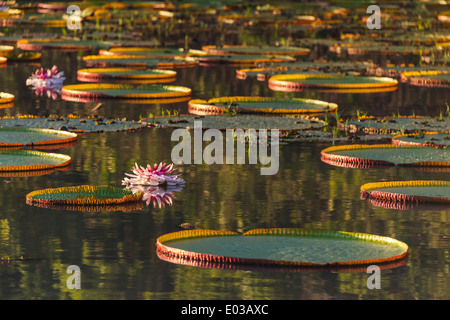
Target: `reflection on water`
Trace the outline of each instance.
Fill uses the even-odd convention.
[[[177,167],[186,184],[171,205],[161,208],[150,205],[134,210],[87,212],[42,208],[26,205],[25,195],[33,190],[83,184],[120,186],[124,175],[136,163],[171,163],[171,148],[177,143],[170,140],[172,129],[147,128],[136,132],[105,132],[80,135],[76,145],[54,151],[72,156],[70,171],[57,171],[42,176],[0,177],[0,256],[24,257],[23,261],[0,262],[0,298],[5,299],[290,299],[446,299],[450,298],[449,263],[450,211],[438,208],[401,210],[376,206],[360,198],[360,185],[373,181],[449,179],[447,173],[397,167],[357,169],[332,166],[320,160],[320,151],[330,145],[305,142],[280,145],[279,172],[273,176],[261,176],[259,165],[181,165]],[[410,251],[406,265],[381,270],[381,290],[369,290],[366,285],[368,274],[361,272],[273,272],[269,270],[247,270],[217,269],[169,263],[157,257],[155,242],[160,235],[179,230],[180,223],[190,223],[198,228],[228,230],[240,232],[258,228],[275,227],[292,227],[370,233],[395,238],[408,244]],[[198,66],[179,70],[175,84],[192,87],[192,97],[204,99],[228,95],[259,95],[309,98],[335,102],[348,114],[355,114],[358,109],[373,115],[410,114],[439,115],[439,109],[448,99],[448,90],[412,88],[402,83],[395,92],[362,94],[343,94],[323,92],[279,93],[271,91],[263,81],[235,79],[235,68]],[[37,115],[54,114],[87,116],[98,103],[80,103],[35,96],[25,85],[26,78],[35,67],[24,64],[14,64],[0,70],[2,90],[17,95],[14,107],[0,110],[0,115],[33,114]],[[115,117],[136,120],[149,114],[159,115],[165,109],[187,112],[187,101],[164,104],[130,104],[118,101],[107,101],[94,113],[105,118]],[[81,64],[76,53],[45,52],[43,58],[51,64],[55,61],[66,77],[65,83],[76,83],[76,70]],[[78,265],[81,270],[81,290],[69,290],[66,285],[68,265]]]

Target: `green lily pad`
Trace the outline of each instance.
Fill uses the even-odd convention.
[[[329,147],[321,151],[322,161],[339,166],[356,167],[371,166],[375,166],[379,165],[384,166],[400,165],[407,166],[427,166],[446,167],[450,166],[450,149],[443,149],[414,146],[405,146],[385,144],[378,145],[348,145]]]
[[[0,151],[0,173],[9,172],[32,171],[44,170],[67,167],[71,162],[71,157],[66,155],[61,154],[24,150],[10,150],[6,151]]]
[[[117,188],[109,186],[93,186],[83,185],[81,186],[54,188],[33,191],[27,194],[26,199],[28,204],[41,204],[56,205],[60,204],[65,205],[113,205],[139,201],[142,199],[143,193],[138,193],[134,194],[129,190],[125,188]]]
[[[230,45],[226,45],[219,47],[212,45],[207,46],[203,46],[202,49],[204,51],[209,55],[240,55],[244,54],[251,55],[289,55],[293,56],[300,55],[305,55],[311,52],[309,48],[292,47],[278,46],[250,46]]]
[[[450,131],[442,132],[443,133],[435,132],[420,133],[397,135],[392,138],[392,142],[396,144],[409,145],[418,145],[434,147],[438,147],[445,148],[450,146]]]
[[[162,127],[187,128],[194,128],[194,121],[201,121],[202,128],[211,128],[224,130],[227,129],[256,129],[254,130],[265,129],[294,130],[320,129],[324,127],[325,123],[321,120],[304,116],[300,116],[296,117],[292,116],[282,116],[248,115],[238,115],[234,116],[230,115],[207,115],[203,116],[187,115],[158,117],[142,120],[143,123],[146,123],[151,126]]]
[[[311,114],[331,112],[337,109],[337,104],[318,100],[294,98],[290,99],[284,99],[268,97],[252,97],[233,96],[229,97],[224,97],[214,98],[207,101],[196,99],[190,101],[189,106],[190,110],[204,111],[222,114],[228,112],[249,113],[277,113],[286,114],[290,113],[295,114]]]
[[[63,131],[48,129],[15,128],[0,128],[0,147],[11,147],[38,146],[71,143],[77,140],[77,134]]]
[[[118,56],[113,56],[92,55],[83,57],[83,60],[88,67],[117,67],[121,66],[128,67],[153,68],[163,69],[170,68],[176,68],[193,67],[199,64],[197,61],[190,57],[184,58],[162,59],[163,58],[146,58],[139,56],[126,55]]]
[[[105,131],[134,131],[145,127],[145,124],[137,122],[118,119],[94,118],[66,117],[52,117],[20,116],[22,117],[8,118],[4,118],[0,119],[0,126],[6,128],[15,128],[19,127],[24,128],[52,129],[57,130],[65,130],[77,133],[102,132]]]
[[[389,200],[403,202],[419,202],[442,203],[450,203],[450,181],[426,181],[420,180],[418,181],[397,181],[370,183],[364,184],[361,188],[362,198],[373,198],[385,200]]]
[[[157,250],[165,254],[170,254],[182,259],[203,260],[213,262],[240,264],[267,265],[300,266],[315,266],[362,265],[389,262],[402,259],[408,254],[408,246],[404,243],[392,238],[360,233],[344,232],[323,230],[291,229],[275,228],[271,229],[257,229],[241,234],[229,231],[204,230],[200,229],[181,231],[163,235],[157,239]]]

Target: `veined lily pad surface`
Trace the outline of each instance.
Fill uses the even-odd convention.
[[[86,51],[90,50],[94,48],[108,48],[112,45],[110,43],[106,43],[86,40],[82,41],[66,41],[58,40],[36,39],[30,40],[21,40],[17,41],[17,47],[23,50],[34,51],[39,51],[45,49],[49,49],[71,51]]]
[[[69,143],[73,142],[77,140],[77,134],[65,131],[46,129],[18,128],[0,128],[0,147],[8,147],[37,146],[59,144]]]
[[[322,120],[306,117],[300,117],[253,115],[208,115],[204,116],[184,115],[179,116],[157,117],[143,120],[143,122],[152,126],[163,127],[189,128],[193,129],[196,121],[200,121],[203,128],[226,129],[268,129],[291,130],[304,130],[314,128],[319,129],[325,126],[325,124]]]
[[[27,128],[50,129],[59,130],[63,127],[69,131],[79,133],[97,132],[106,131],[133,131],[145,127],[145,125],[139,122],[116,119],[88,118],[70,117],[47,117],[25,116],[20,117],[6,118],[0,119],[0,126],[7,128],[14,128],[18,127]]]
[[[197,99],[189,101],[189,108],[195,110],[219,113],[224,113],[233,111],[247,113],[297,113],[319,113],[330,112],[336,110],[338,106],[334,103],[330,103],[323,101],[311,99],[302,99],[298,98],[288,99],[284,99],[265,97],[248,97],[234,96],[232,97],[224,97],[214,98],[207,101]]]
[[[132,82],[144,82],[148,83],[155,82],[166,82],[175,81],[176,77],[176,71],[170,70],[161,70],[155,69],[145,70],[141,70],[130,68],[89,68],[87,69],[79,69],[77,72],[77,77],[79,81],[93,82],[97,82],[105,80],[112,80]]]
[[[392,116],[390,117],[367,117],[354,120],[350,120],[345,123],[339,123],[342,128],[347,129],[352,132],[361,131],[369,133],[399,133],[403,131],[407,133],[428,131],[435,132],[442,132],[447,131],[450,126],[450,117],[443,117],[407,116]]]
[[[81,84],[67,85],[62,88],[62,99],[69,100],[76,100],[79,98],[104,98],[127,99],[155,99],[174,98],[190,96],[191,92],[190,88],[179,86],[146,85],[137,86],[121,84],[113,84],[94,83],[90,84]]]
[[[95,186],[84,185],[78,186],[56,188],[52,188],[34,191],[27,194],[26,199],[28,204],[43,204],[56,205],[60,204],[67,205],[112,205],[138,201],[142,199],[143,193],[133,194],[130,190],[122,188],[117,188],[109,186]]]
[[[450,203],[450,181],[426,181],[421,180],[417,181],[400,181],[384,182],[368,183],[361,186],[361,190],[362,198],[374,198],[384,200],[388,200],[404,202],[420,202],[443,203]]]
[[[190,57],[182,58],[165,59],[161,58],[148,58],[137,55],[104,56],[100,55],[92,55],[83,57],[83,60],[87,66],[92,67],[113,67],[117,66],[149,68],[165,68],[176,68],[193,67],[199,64],[197,61]]]
[[[9,150],[5,151],[0,151],[0,172],[7,172],[30,171],[44,170],[67,167],[71,162],[71,157],[67,155],[35,151],[21,150]]]
[[[258,229],[249,231],[241,235],[230,231],[202,230],[193,230],[181,231],[163,235],[157,239],[157,249],[163,253],[186,259],[201,260],[215,262],[238,264],[299,266],[312,266],[360,265],[389,262],[404,258],[408,252],[408,246],[404,243],[392,238],[360,233],[344,232],[323,230],[291,229],[273,228],[275,229]]]
[[[321,151],[322,160],[329,163],[339,165],[352,167],[353,166],[375,165],[390,166],[394,165],[413,166],[429,166],[446,167],[450,166],[450,149],[443,149],[415,146],[404,146],[385,144],[377,145],[347,145],[330,147]]]
[[[394,88],[398,87],[398,81],[394,79],[386,77],[372,77],[337,75],[323,73],[322,75],[305,73],[303,74],[285,74],[275,75],[270,78],[268,82],[270,88],[276,90],[290,89],[294,90],[304,88],[302,87],[311,88],[340,89],[369,89]]]
[[[251,46],[225,45],[221,47],[211,45],[202,47],[202,50],[211,55],[220,55],[237,54],[260,55],[289,55],[293,56],[298,55],[305,55],[311,52],[309,48],[292,47],[278,46],[280,47],[272,46],[263,46],[265,47]]]
[[[434,147],[442,148],[446,148],[450,146],[450,129],[449,131],[440,133],[438,132],[415,133],[413,134],[402,134],[392,137],[392,141],[394,144],[405,145],[418,145]]]

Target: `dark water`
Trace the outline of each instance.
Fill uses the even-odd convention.
[[[26,205],[25,194],[37,189],[85,184],[120,186],[125,172],[129,172],[134,163],[170,162],[172,130],[148,128],[137,132],[110,132],[80,135],[75,146],[53,151],[70,155],[72,159],[71,169],[37,177],[0,178],[0,256],[22,257],[26,260],[0,263],[0,299],[205,299],[209,300],[240,299],[292,300],[301,299],[450,299],[450,212],[449,208],[400,210],[377,207],[360,198],[360,187],[363,183],[386,180],[434,179],[449,180],[449,172],[422,171],[412,168],[397,168],[360,170],[330,166],[320,161],[320,152],[328,143],[295,143],[280,146],[279,172],[273,176],[261,176],[259,165],[187,165],[177,166],[187,184],[182,191],[177,193],[173,205],[162,209],[149,206],[130,212],[80,212],[40,208]],[[406,265],[381,271],[381,289],[368,289],[366,283],[369,274],[365,272],[337,272],[302,270],[249,270],[211,269],[170,263],[157,258],[155,243],[159,235],[179,230],[178,224],[188,222],[200,228],[229,230],[243,232],[256,228],[277,227],[294,227],[370,233],[395,238],[408,244],[410,251]],[[439,115],[449,98],[448,90],[401,86],[394,92],[365,94],[347,94],[310,92],[286,93],[270,91],[265,82],[250,79],[243,81],[235,78],[236,67],[199,67],[179,69],[175,84],[191,87],[193,99],[229,95],[254,95],[304,97],[336,102],[346,114],[356,114],[357,109],[375,115],[409,114],[424,115]],[[26,79],[37,66],[27,64],[9,64],[0,70],[1,91],[16,95],[14,108],[0,110],[0,115],[34,114],[39,115],[51,114],[88,116],[96,103],[78,103],[35,96],[25,84]],[[167,109],[187,112],[187,102],[167,104],[129,104],[110,100],[94,113],[100,116],[137,120],[151,112],[156,115]],[[81,53],[61,53],[49,51],[43,54],[42,67],[50,67],[57,64],[67,77],[65,84],[76,83],[76,70],[82,66]],[[69,265],[79,265],[81,272],[81,290],[68,289],[66,284]]]

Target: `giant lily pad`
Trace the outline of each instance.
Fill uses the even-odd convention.
[[[311,52],[309,48],[290,47],[280,46],[265,46],[261,47],[257,46],[226,45],[220,47],[214,45],[204,46],[201,49],[210,55],[240,55],[244,54],[251,55],[280,55],[278,56],[285,55],[295,56],[300,55],[305,55]]]
[[[398,133],[402,132],[407,133],[416,133],[425,131],[436,132],[445,132],[450,126],[450,117],[436,117],[414,116],[394,116],[392,117],[363,117],[353,120],[349,120],[344,123],[340,122],[339,124],[341,128],[353,132],[363,131],[362,132],[377,134],[380,133]]]
[[[306,116],[300,116],[296,117],[292,116],[277,116],[273,115],[269,116],[263,115],[248,115],[247,114],[234,116],[230,115],[207,115],[203,116],[187,115],[149,118],[141,121],[147,123],[151,126],[161,127],[194,128],[195,121],[200,121],[202,128],[211,128],[223,130],[228,129],[256,129],[254,130],[265,129],[294,130],[321,129],[325,126],[324,122],[315,118],[311,118]]]
[[[95,99],[111,98],[118,99],[159,99],[185,97],[189,97],[191,93],[191,89],[186,87],[178,86],[146,85],[137,86],[121,84],[112,84],[95,83],[91,84],[77,84],[64,86],[61,91],[62,95],[62,99],[77,101],[84,98]]]
[[[352,76],[329,74],[325,73],[321,74],[300,73],[298,74],[281,74],[272,76],[268,81],[270,88],[274,90],[296,90],[306,88],[316,88],[335,89],[339,90],[344,89],[371,89],[396,88],[398,84],[397,80],[385,77],[372,77]]]
[[[2,56],[5,52],[6,53],[10,52],[14,50],[14,47],[13,46],[5,45],[0,45],[0,53]]]
[[[14,128],[18,127],[27,128],[50,129],[59,130],[66,130],[70,132],[81,133],[113,131],[134,131],[145,127],[144,124],[134,121],[129,121],[121,119],[113,119],[93,118],[95,117],[88,118],[74,117],[76,116],[60,117],[54,116],[44,117],[28,116],[15,117],[8,117],[0,119],[0,126],[6,128]]]
[[[10,61],[19,61],[17,62],[24,61],[31,61],[40,60],[42,55],[40,52],[16,52],[12,51],[2,54],[2,55]]]
[[[160,70],[156,69],[146,70],[139,70],[131,68],[91,68],[89,69],[81,69],[77,71],[77,79],[80,81],[93,82],[97,82],[105,80],[120,81],[127,81],[127,83],[154,83],[171,82],[176,80],[176,71],[170,70]]]
[[[0,104],[5,103],[9,103],[14,101],[15,96],[13,94],[2,92],[0,92]]]
[[[127,55],[147,57],[158,58],[166,58],[185,57],[189,55],[189,52],[185,52],[183,49],[161,48],[134,47],[115,47],[108,50],[100,50],[99,53],[100,55],[109,56],[114,56]]]
[[[65,131],[46,129],[18,128],[0,128],[0,148],[5,147],[26,147],[24,146],[36,147],[48,145],[54,145],[71,143],[77,140],[77,134]]]
[[[198,99],[191,100],[189,103],[189,108],[193,110],[204,111],[222,114],[230,112],[255,113],[282,113],[286,114],[291,113],[295,114],[304,113],[314,114],[334,111],[338,108],[337,104],[318,100],[294,98],[292,99],[286,99],[266,97],[253,97],[234,96],[230,97],[224,97],[214,98],[207,101]]]
[[[27,40],[29,39],[25,39],[17,41],[17,47],[23,50],[30,51],[40,51],[45,49],[49,49],[67,51],[88,51],[94,48],[101,47],[108,48],[112,45],[110,43],[106,43],[86,40],[82,41],[57,40],[41,39],[35,39]],[[66,24],[65,20],[63,24]]]
[[[394,165],[409,166],[427,166],[446,167],[450,166],[450,149],[442,149],[414,146],[405,146],[385,144],[377,145],[351,145],[335,146],[327,148],[321,151],[322,161],[329,163],[333,165],[349,167],[362,168],[374,166],[390,166]]]
[[[120,66],[138,68],[157,68],[159,69],[193,67],[199,64],[197,61],[190,57],[184,58],[165,59],[159,58],[145,58],[141,56],[126,55],[116,56],[91,55],[83,57],[83,60],[87,66],[92,67],[113,67]]]
[[[290,267],[308,266],[312,267],[316,266],[363,265],[385,263],[403,259],[408,253],[408,246],[404,243],[393,238],[361,233],[321,230],[272,228],[274,229],[258,229],[249,231],[241,235],[237,232],[196,229],[176,232],[163,235],[156,240],[157,251],[183,259],[189,259],[231,264],[242,264],[283,266]]]
[[[143,193],[139,193],[133,194],[130,190],[122,188],[117,188],[109,186],[95,186],[83,185],[81,186],[65,187],[44,189],[31,192],[27,194],[26,198],[27,204],[70,205],[115,205],[139,201],[142,199]]]
[[[394,144],[409,145],[417,145],[435,147],[441,148],[445,148],[450,146],[450,129],[446,132],[441,132],[443,133],[435,132],[418,133],[408,134],[400,134],[392,137],[392,141]]]
[[[396,181],[386,182],[368,183],[361,186],[361,195],[362,199],[368,198],[372,198],[384,200],[389,200],[401,202],[421,202],[442,203],[446,203],[450,204],[450,181],[433,181],[435,180],[427,181],[420,180],[416,181]]]
[[[67,167],[71,162],[71,157],[66,155],[53,153],[23,150],[10,150],[6,151],[0,151],[0,172],[10,172],[33,171],[54,169]]]
[[[280,62],[295,61],[296,59],[292,57],[288,56],[252,55],[202,55],[204,56],[194,57],[194,58],[201,63],[206,64],[232,64],[239,65],[244,64],[255,65],[259,63]]]

